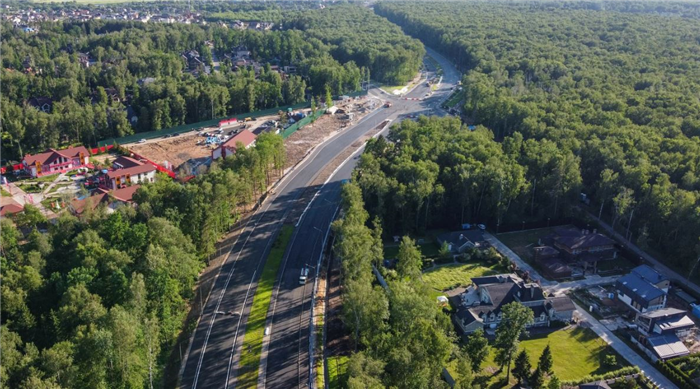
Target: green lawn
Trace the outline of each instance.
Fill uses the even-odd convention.
[[[9,192],[4,189],[0,188],[0,195],[4,197],[12,197],[12,196]]]
[[[22,185],[18,185],[24,192],[29,193],[40,193],[44,190],[41,188],[36,184],[20,184]]]
[[[442,291],[460,285],[468,285],[471,278],[500,273],[499,269],[493,267],[483,262],[473,262],[464,264],[452,264],[441,266],[427,271],[423,273],[422,278],[426,285],[435,290]]]
[[[349,356],[335,356],[327,358],[329,375],[328,384],[329,389],[338,389],[345,388],[347,384],[347,377],[346,373],[347,369],[347,365],[349,360]]]
[[[498,234],[497,238],[527,262],[532,262],[533,258],[532,249],[537,243],[539,238],[546,236],[557,227],[551,227],[549,228],[544,228]]]
[[[599,261],[597,264],[597,269],[601,271],[605,271],[616,270],[616,273],[623,274],[629,273],[631,269],[637,266],[637,265],[626,258],[621,256],[619,256],[613,260],[605,261]]]
[[[418,245],[424,258],[434,258],[438,256],[440,247],[433,242]],[[384,257],[387,259],[393,259],[397,258],[399,250],[399,244],[393,244],[388,246],[384,246]]]
[[[295,228],[290,225],[284,225],[280,234],[274,243],[269,254],[258,283],[249,316],[245,332],[238,378],[239,388],[252,388],[257,386],[258,374],[266,317],[270,306],[273,287],[287,246]]]
[[[40,183],[49,183],[53,182],[57,177],[58,179],[59,174],[55,174],[42,176],[35,178],[33,178],[29,181]]]
[[[603,374],[627,365],[626,361],[622,358],[590,329],[576,328],[574,329],[565,329],[553,332],[546,335],[534,335],[522,341],[519,347],[528,351],[533,368],[537,366],[538,359],[545,347],[549,344],[552,352],[554,364],[554,373],[562,380],[574,380],[583,378],[588,375]],[[609,368],[602,365],[603,357],[609,354],[615,354],[620,366]],[[497,370],[497,366],[493,360],[494,354],[492,350],[484,364],[485,368],[491,367],[491,371]],[[505,370],[500,376],[491,378],[494,380],[505,376]]]

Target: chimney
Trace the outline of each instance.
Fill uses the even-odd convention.
[[[459,238],[460,242],[462,240],[464,240],[464,235],[462,234],[460,234]]]

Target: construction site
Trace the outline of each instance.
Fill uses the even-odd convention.
[[[280,132],[276,125],[280,118],[279,115],[267,115],[250,120],[227,122],[220,126],[207,127],[193,131],[122,145],[137,154],[176,172],[182,171],[187,174],[196,174],[204,171],[211,161],[212,151],[238,131],[246,129],[257,135],[270,131]],[[364,97],[339,102],[324,115],[288,136],[285,140],[287,155],[287,168],[295,165],[314,147],[333,134],[354,124],[381,104],[378,100]],[[306,115],[311,114],[309,109],[299,111]]]

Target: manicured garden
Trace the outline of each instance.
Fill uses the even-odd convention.
[[[618,369],[627,365],[626,361],[622,358],[590,329],[580,328],[571,328],[557,331],[544,335],[532,335],[520,342],[520,348],[527,350],[533,367],[537,365],[538,359],[545,347],[549,344],[551,349],[554,363],[553,369],[555,374],[563,381],[583,379],[585,376],[602,374]],[[499,366],[493,361],[494,353],[492,349],[484,365],[484,371],[491,373],[497,372]],[[605,364],[608,355],[614,355],[617,365]],[[505,377],[505,370],[500,374],[491,379],[500,379]]]
[[[473,261],[475,262],[441,265],[431,269],[423,273],[422,278],[424,283],[431,288],[440,291],[453,288],[462,285],[471,285],[470,278],[501,273],[506,270],[501,269],[482,261]]]

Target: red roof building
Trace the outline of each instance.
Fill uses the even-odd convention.
[[[232,137],[228,140],[212,151],[212,159],[224,158],[235,153],[237,147],[239,143],[243,145],[244,148],[248,148],[254,146],[257,136],[251,132],[247,130],[243,130]]]
[[[24,209],[23,205],[20,204],[10,197],[6,197],[2,196],[4,197],[0,197],[0,216],[7,216],[18,213],[23,211]]]
[[[92,196],[77,200],[73,200],[70,205],[72,212],[78,215],[82,214],[88,206],[93,210],[103,203],[107,205],[109,213],[112,211],[118,206],[122,204],[127,204],[132,202],[133,195],[141,185],[133,185],[123,188],[109,191],[101,188],[95,191]]]
[[[26,155],[22,161],[24,168],[32,177],[38,177],[43,175],[47,175],[59,173],[87,166],[89,163],[89,158],[90,154],[86,148],[81,146],[58,150],[50,149],[46,152],[34,155]]]
[[[153,182],[155,179],[157,168],[151,163],[124,156],[120,156],[113,161],[112,168],[105,175],[101,176],[102,185],[108,189],[118,189],[125,188],[133,184],[138,184],[146,182]]]

